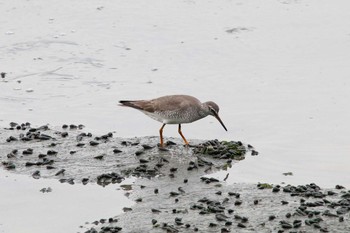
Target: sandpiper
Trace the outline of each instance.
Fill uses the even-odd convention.
[[[163,138],[163,129],[166,124],[178,124],[178,132],[181,136],[187,146],[188,142],[182,133],[181,128],[181,124],[190,123],[198,120],[210,115],[214,116],[221,124],[227,132],[226,127],[218,115],[219,107],[215,102],[209,101],[202,103],[197,98],[187,95],[169,95],[167,96],[163,96],[155,99],[149,100],[122,100],[118,102],[123,106],[131,107],[137,109],[141,111],[145,114],[153,119],[163,123],[163,124],[159,131],[160,135],[160,147],[164,147]]]

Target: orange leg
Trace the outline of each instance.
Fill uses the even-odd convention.
[[[160,147],[164,147],[163,138],[163,134],[162,136],[163,131],[163,127],[164,128],[166,124],[163,124],[159,131],[160,133]]]
[[[188,142],[182,133],[181,130],[181,124],[179,124],[178,129],[178,133],[180,134],[186,145],[187,147],[189,144]]]

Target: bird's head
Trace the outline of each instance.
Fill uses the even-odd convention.
[[[224,124],[220,118],[218,114],[219,112],[219,106],[215,103],[211,101],[207,101],[209,102],[205,102],[204,104],[206,107],[206,108],[208,115],[211,115],[215,117],[221,124],[226,131],[227,131],[227,129]]]

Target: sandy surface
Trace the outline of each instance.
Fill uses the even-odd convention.
[[[10,122],[30,122],[35,125],[50,124],[55,127],[65,123],[84,124],[87,131],[98,134],[115,131],[115,136],[127,138],[157,135],[160,124],[133,110],[116,107],[117,101],[121,99],[146,99],[168,94],[191,94],[203,101],[212,100],[219,104],[221,117],[228,129],[226,133],[215,119],[209,117],[189,125],[183,125],[183,133],[189,139],[203,139],[238,140],[252,144],[260,152],[258,157],[248,157],[233,168],[228,169],[230,175],[225,182],[229,184],[239,183],[254,184],[258,182],[301,184],[314,182],[325,188],[332,188],[338,183],[350,188],[349,164],[350,112],[349,106],[350,17],[348,13],[349,1],[341,0],[335,3],[324,0],[304,1],[300,0],[198,1],[144,1],[92,1],[86,2],[65,0],[55,3],[42,0],[28,1],[0,1],[1,19],[0,72],[6,72],[5,78],[0,78],[0,126],[7,127]],[[178,138],[176,126],[166,126],[164,135]],[[226,171],[219,171],[211,176],[221,180],[226,176]],[[2,181],[9,185],[15,184],[11,180]],[[31,186],[30,180],[22,186]],[[11,193],[13,197],[17,196],[15,189]]]
[[[228,183],[229,168],[233,169],[247,157],[257,158],[258,152],[250,145],[245,145],[240,142],[211,140],[207,142],[193,142],[191,147],[183,147],[181,140],[167,141],[167,148],[157,148],[158,139],[153,137],[131,138],[114,138],[112,133],[101,135],[95,135],[74,129],[50,129],[46,126],[42,127],[18,126],[0,130],[0,146],[9,153],[1,158],[1,167],[11,173],[31,175],[36,181],[29,182],[28,178],[18,174],[18,180],[2,179],[3,185],[10,184],[15,185],[1,194],[11,201],[2,200],[6,205],[0,214],[4,217],[4,232],[18,232],[28,227],[38,232],[44,231],[71,231],[73,223],[81,222],[79,232],[93,233],[128,232],[229,232],[284,232],[287,228],[309,232],[343,232],[349,230],[350,191],[339,185],[332,189],[323,189],[315,184],[293,186],[287,185]],[[13,222],[15,214],[26,215],[28,211],[32,214],[19,224]],[[226,173],[225,179],[216,179],[211,175],[220,170]],[[117,196],[122,192],[116,192],[116,188],[122,188],[129,200],[125,201],[126,197]],[[83,219],[87,219],[97,215],[95,220],[82,223]],[[17,193],[14,202],[11,195],[13,192]],[[69,222],[62,216],[70,214]],[[28,190],[27,183],[35,183]],[[96,183],[105,189],[97,189]],[[60,227],[62,217],[64,227]],[[120,214],[121,206],[125,213]],[[11,179],[16,176],[10,174]],[[129,204],[134,200],[134,205]],[[50,213],[42,216],[46,212]]]

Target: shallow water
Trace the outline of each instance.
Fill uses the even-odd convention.
[[[131,206],[133,202],[124,196],[124,192],[120,190],[118,191],[116,185],[112,185],[103,188],[95,184],[91,184],[83,186],[82,184],[72,185],[59,183],[56,179],[42,179],[36,180],[30,177],[0,171],[0,184],[2,188],[0,190],[1,201],[0,216],[0,232],[7,233],[28,232],[28,228],[32,232],[58,232],[82,232],[91,227],[91,223],[102,218],[109,218],[121,213],[123,207]],[[50,188],[52,192],[42,192],[39,190]],[[123,181],[126,183],[132,183],[134,179],[130,179]]]
[[[68,123],[85,124],[87,132],[104,133],[115,130],[118,137],[157,135],[160,124],[134,110],[117,107],[117,101],[121,99],[146,99],[168,94],[182,93],[193,95],[204,101],[213,100],[219,104],[221,117],[228,129],[226,133],[214,118],[208,118],[182,127],[186,138],[240,140],[253,145],[260,153],[257,157],[247,159],[231,169],[228,182],[316,183],[324,187],[332,187],[337,183],[350,187],[350,143],[349,73],[350,51],[348,1],[338,1],[336,5],[326,1],[178,1],[155,1],[151,4],[143,1],[92,1],[88,3],[62,1],[56,5],[45,1],[27,2],[17,0],[2,2],[0,6],[3,12],[0,26],[3,40],[0,49],[0,72],[7,72],[6,78],[0,80],[0,126],[7,126],[10,121],[29,122],[39,125],[49,123],[54,126]],[[176,126],[166,126],[164,135],[178,137]],[[283,176],[284,172],[292,172],[294,176]]]

